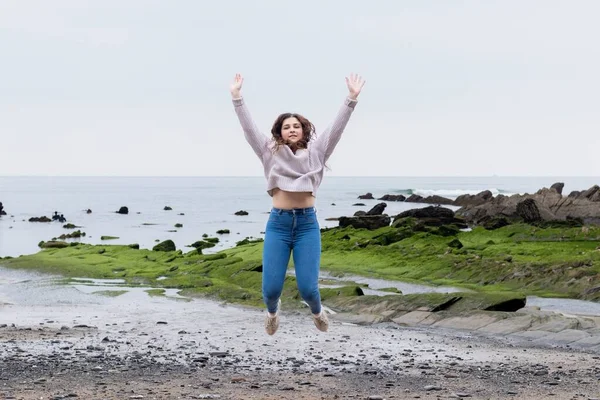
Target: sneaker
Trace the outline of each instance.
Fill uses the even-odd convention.
[[[278,329],[279,325],[279,312],[281,304],[281,300],[279,300],[277,310],[274,316],[272,316],[268,311],[265,321],[265,329],[268,335],[274,335]]]
[[[329,323],[328,318],[324,310],[323,309],[319,315],[314,315],[313,313],[313,317],[315,325],[319,330],[323,332],[327,332],[328,331]]]

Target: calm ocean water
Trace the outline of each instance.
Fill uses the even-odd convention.
[[[233,246],[247,236],[261,238],[271,205],[263,177],[5,177],[0,177],[0,199],[8,215],[0,218],[0,256],[14,256],[39,252],[38,243],[68,232],[60,223],[28,223],[30,217],[51,216],[54,211],[64,214],[69,222],[79,226],[87,235],[81,242],[96,244],[100,243],[123,244],[139,243],[142,248],[151,248],[157,241],[172,239],[181,250],[189,251],[188,245],[201,238],[204,232],[213,237],[218,229],[230,229],[231,235],[222,235],[218,246],[205,252],[212,252]],[[359,200],[367,205],[363,207],[352,206],[360,195],[370,191],[376,198],[387,194],[414,193],[426,196],[436,194],[451,198],[466,193],[476,193],[488,189],[497,194],[530,193],[559,181],[565,183],[564,194],[574,190],[582,190],[600,182],[600,177],[331,177],[326,176],[317,196],[317,211],[321,227],[337,226],[337,222],[324,219],[352,214],[359,209],[367,210],[380,201],[374,200]],[[425,206],[420,204],[387,202],[386,214],[393,215],[408,209]],[[115,213],[122,206],[129,207],[129,216]],[[117,236],[117,240],[101,241],[102,235]],[[234,216],[237,210],[249,211],[249,216]],[[164,206],[171,206],[174,211],[163,211]],[[183,223],[183,228],[174,228],[175,223]],[[89,207],[91,214],[85,212]]]

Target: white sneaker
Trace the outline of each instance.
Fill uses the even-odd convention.
[[[325,310],[322,309],[321,313],[319,315],[315,315],[313,314],[314,323],[318,330],[322,331],[323,332],[327,332],[328,330],[329,325],[329,321],[327,316]]]
[[[281,305],[281,300],[279,300],[278,303],[277,311],[276,312],[273,316],[267,311],[267,315],[265,319],[265,327],[266,333],[270,335],[274,335],[278,329],[279,325],[279,313]]]

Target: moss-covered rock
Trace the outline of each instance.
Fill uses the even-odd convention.
[[[67,239],[85,237],[86,235],[86,233],[85,232],[81,232],[81,230],[78,230],[68,234],[63,234],[58,237],[60,239]]]
[[[248,244],[264,242],[264,239],[260,238],[253,239],[251,238],[246,238],[242,240],[237,242],[236,241],[236,246],[243,246]]]
[[[43,241],[38,244],[39,248],[47,249],[56,248],[60,249],[61,248],[65,248],[70,246],[69,243],[62,241],[49,241],[45,242]]]
[[[154,246],[152,250],[154,251],[167,252],[175,251],[176,249],[175,243],[171,240],[166,240]]]
[[[470,231],[460,231],[455,238],[463,244],[463,248],[448,248],[449,238],[429,232],[418,232],[406,224],[399,228],[391,226],[372,231],[351,227],[322,229],[322,269],[334,276],[352,274],[377,278],[435,285],[451,285],[481,292],[525,293],[529,295],[598,299],[600,295],[600,253],[597,249],[600,238],[600,228],[591,226],[584,229],[579,227],[541,228],[524,224],[514,224],[493,230],[477,227]],[[94,246],[82,244],[75,247],[47,248],[35,254],[1,262],[8,267],[38,269],[69,275],[96,278],[121,278],[138,282],[143,281],[158,287],[171,287],[183,289],[187,294],[214,296],[220,299],[257,305],[261,304],[261,272],[263,243],[247,240],[239,246],[209,255],[194,251],[184,254],[173,245],[165,251],[134,250],[128,246]],[[297,307],[299,297],[294,277],[286,277],[284,300]],[[335,289],[323,292],[328,300],[359,297],[365,302],[371,301],[369,296],[353,296]],[[461,301],[464,305],[466,297],[461,294]]]
[[[195,248],[200,251],[207,248],[211,248],[215,246],[215,243],[212,242],[207,239],[208,240],[200,240],[195,242],[188,246],[186,247],[191,247]]]

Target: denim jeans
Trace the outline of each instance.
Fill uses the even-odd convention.
[[[286,210],[277,208],[272,208],[266,227],[263,254],[263,267],[262,284],[263,298],[269,312],[273,313],[277,311],[278,301],[282,292],[287,269],[292,252],[298,289],[303,299],[309,306],[313,314],[321,313],[321,300],[318,285],[321,251],[321,235],[315,207]]]

